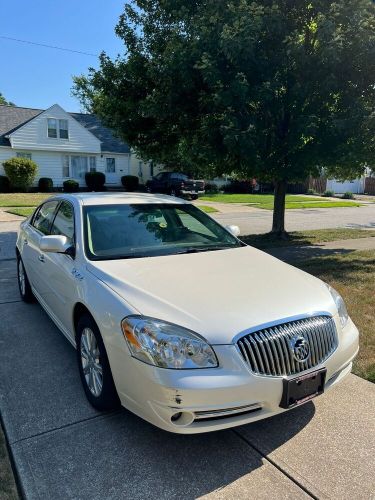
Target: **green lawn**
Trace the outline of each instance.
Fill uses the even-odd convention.
[[[29,216],[34,212],[35,208],[36,207],[17,207],[11,208],[5,207],[7,208],[5,211],[12,214],[27,217]]]
[[[36,206],[43,202],[46,198],[51,197],[53,193],[0,193],[0,207],[27,207]]]
[[[271,194],[214,194],[201,196],[199,200],[224,203],[243,203],[258,208],[272,210],[273,208],[274,196]],[[362,205],[360,203],[353,201],[346,201],[340,200],[334,201],[320,197],[315,196],[287,195],[286,198],[286,209],[307,208],[316,208],[349,207],[357,207]]]
[[[7,451],[4,434],[0,425],[0,500],[16,500],[19,498],[16,487]]]
[[[327,242],[340,240],[362,238],[371,237],[375,237],[375,230],[352,229],[342,228],[337,229],[331,229],[313,230],[293,232],[288,233],[288,239],[284,240],[278,239],[270,233],[240,236],[241,240],[248,244],[260,249],[275,248],[280,247],[312,245]]]
[[[300,268],[330,284],[342,295],[345,301],[350,315],[360,332],[360,351],[354,362],[353,373],[375,384],[375,334],[374,330],[375,318],[375,251],[357,251],[346,254],[338,254],[322,257],[313,258],[293,264]]]
[[[218,212],[220,211],[214,208],[214,207],[202,205],[197,205],[198,208],[203,211],[207,213],[213,213]]]

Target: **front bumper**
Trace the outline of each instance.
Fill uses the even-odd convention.
[[[241,357],[235,345],[213,345],[219,361],[219,368],[191,370],[171,370],[154,367],[143,363],[133,358],[129,359],[131,366],[127,373],[132,373],[132,385],[119,375],[111,362],[115,382],[122,404],[127,408],[151,423],[167,431],[186,434],[214,431],[244,424],[272,416],[287,410],[280,408],[283,386],[283,377],[255,375]],[[350,319],[343,331],[339,325],[338,318],[335,318],[339,340],[337,349],[325,362],[308,371],[313,371],[324,366],[327,370],[325,390],[329,389],[351,372],[352,362],[358,351],[358,330]]]

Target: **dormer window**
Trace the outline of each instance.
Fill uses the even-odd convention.
[[[57,138],[57,120],[53,118],[49,118],[48,121],[48,137],[53,138]]]
[[[48,118],[48,137],[51,138],[69,139],[68,122],[68,120],[64,119],[62,119]]]
[[[61,139],[67,139],[69,138],[68,127],[68,120],[64,119],[60,119],[59,122],[59,135]]]

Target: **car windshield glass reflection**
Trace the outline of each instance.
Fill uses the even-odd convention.
[[[127,205],[107,205],[89,206],[84,209],[86,255],[93,260],[104,260],[108,259],[146,257],[174,254],[199,252],[239,247],[241,243],[212,219],[192,205],[186,204],[139,204]]]

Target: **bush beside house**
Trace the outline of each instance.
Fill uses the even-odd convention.
[[[132,192],[137,190],[139,187],[139,177],[130,175],[126,175],[121,177],[121,182],[126,191]]]
[[[104,191],[105,189],[104,185],[106,180],[105,174],[104,173],[95,171],[96,172],[87,172],[85,175],[85,180],[89,191]]]
[[[26,191],[32,184],[36,176],[38,169],[37,164],[33,161],[27,158],[13,157],[3,162],[4,170],[9,180],[12,189],[22,191]]]
[[[74,180],[70,179],[63,182],[63,191],[67,193],[72,193],[79,192],[79,183]]]
[[[38,183],[38,188],[39,192],[46,193],[52,192],[53,190],[53,181],[51,178],[45,177],[40,177]]]
[[[8,177],[1,175],[0,176],[0,193],[6,193],[10,191],[10,183]]]

